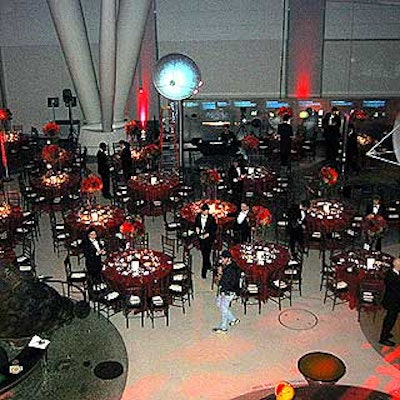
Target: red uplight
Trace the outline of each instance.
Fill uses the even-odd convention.
[[[148,95],[143,88],[139,88],[137,102],[138,108],[139,122],[140,120],[141,129],[146,129],[146,126],[148,118],[148,114],[149,102]]]

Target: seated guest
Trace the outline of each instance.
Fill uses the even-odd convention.
[[[98,236],[96,231],[92,226],[87,232],[82,244],[85,261],[86,268],[89,276],[93,282],[101,282],[101,277],[102,263],[101,256],[105,254],[105,251],[102,244],[98,239]]]
[[[206,203],[201,206],[201,212],[196,216],[195,223],[195,227],[199,240],[200,249],[202,256],[202,270],[201,275],[203,279],[206,279],[207,272],[211,267],[211,262],[210,258],[212,249],[216,236],[217,229],[217,225],[214,217],[209,214],[209,207]]]
[[[252,215],[248,205],[242,202],[240,210],[236,213],[233,227],[234,235],[234,239],[236,243],[245,243],[250,241],[251,237]]]

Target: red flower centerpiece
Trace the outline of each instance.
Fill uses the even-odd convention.
[[[126,122],[124,128],[127,135],[129,135],[131,134],[138,128],[137,125],[136,121],[132,120],[130,120]]]
[[[145,232],[145,228],[143,223],[141,219],[140,218],[136,218],[132,221],[126,220],[120,227],[120,233],[127,239],[134,239],[143,236]]]
[[[383,234],[385,230],[387,227],[387,222],[382,216],[373,214],[370,214],[365,217],[364,222],[363,228],[367,235],[371,237],[375,237]]]
[[[147,157],[155,157],[160,155],[161,153],[160,147],[157,145],[153,143],[146,146],[145,145],[144,151]]]
[[[363,110],[356,110],[352,113],[352,117],[356,120],[360,121],[364,121],[368,119],[368,114]]]
[[[82,181],[81,188],[82,193],[91,194],[93,194],[102,190],[103,186],[101,178],[93,174],[90,174],[86,179],[85,177]]]
[[[60,126],[54,122],[49,122],[45,124],[42,129],[44,134],[50,136],[50,137],[54,137],[58,135],[60,132]]]
[[[11,111],[7,108],[1,108],[0,111],[0,121],[2,121],[2,122],[10,120],[12,115]]]
[[[257,205],[252,207],[252,211],[253,211],[255,217],[255,221],[258,226],[269,226],[272,222],[272,215],[270,211],[266,208],[262,206],[257,206]]]
[[[215,169],[208,169],[210,170],[206,170],[201,173],[201,181],[203,184],[210,185],[215,185],[221,182],[221,176],[217,170]]]
[[[323,183],[328,184],[326,185],[332,186],[336,184],[338,180],[338,173],[334,168],[325,166],[326,167],[322,167],[320,173]]]
[[[68,152],[64,149],[57,145],[51,144],[52,145],[47,145],[43,148],[42,153],[42,158],[45,162],[54,166],[58,164],[60,165],[64,163],[68,160],[69,156]]]
[[[254,150],[258,149],[259,145],[260,145],[260,141],[256,136],[252,135],[247,135],[243,138],[242,143],[242,147],[246,150]]]
[[[293,112],[292,108],[283,106],[284,107],[280,107],[277,112],[278,116],[282,118],[285,115],[289,115],[291,117],[293,116]]]

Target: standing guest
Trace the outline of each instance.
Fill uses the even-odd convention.
[[[236,205],[240,205],[243,194],[243,181],[242,179],[245,174],[245,170],[243,166],[235,159],[228,170],[228,181],[229,189],[232,191],[233,201]]]
[[[353,173],[354,172],[358,174],[360,172],[360,168],[358,164],[358,145],[356,129],[353,121],[351,118],[348,128],[347,138],[346,151],[346,155],[347,165],[349,173]]]
[[[383,205],[381,201],[381,197],[378,195],[374,195],[372,200],[373,201],[368,204],[367,203],[366,212],[366,217],[374,215],[378,215],[384,217],[382,218],[386,218],[386,209],[384,205]],[[376,239],[375,250],[380,251],[381,251],[382,247],[382,238],[383,237],[379,236]]]
[[[213,244],[216,237],[217,225],[214,217],[209,214],[209,207],[206,203],[201,206],[201,211],[196,217],[195,222],[195,226],[196,232],[199,238],[200,249],[202,256],[202,270],[201,275],[203,279],[206,279],[207,272],[211,267],[211,262],[210,258]]]
[[[216,299],[216,304],[220,311],[221,315],[221,321],[219,326],[213,329],[213,332],[221,334],[226,334],[228,325],[233,326],[239,324],[240,320],[234,316],[230,309],[230,306],[233,299],[240,291],[240,281],[241,271],[234,261],[233,262],[229,250],[224,250],[221,254],[221,259],[216,279],[218,286],[218,293]]]
[[[105,251],[102,244],[98,239],[97,231],[92,227],[87,232],[82,244],[86,267],[88,274],[93,282],[101,282],[101,275],[102,265],[101,256],[105,254]]]
[[[98,174],[99,174],[102,180],[103,186],[102,193],[104,198],[111,199],[110,188],[110,176],[109,161],[107,153],[106,154],[107,148],[106,143],[102,142],[99,145],[99,149],[97,153]]]
[[[231,144],[235,142],[236,138],[234,132],[233,132],[230,130],[229,130],[228,126],[224,125],[223,128],[223,130],[221,134],[221,140],[226,144]]]
[[[290,158],[291,150],[291,143],[293,135],[293,129],[290,123],[290,116],[287,114],[285,114],[282,119],[282,123],[278,125],[277,133],[280,138],[280,160],[282,166],[287,166]]]
[[[120,156],[121,164],[125,181],[127,182],[131,177],[132,171],[132,160],[131,156],[130,145],[127,141],[121,140],[119,143],[121,147],[121,152]]]
[[[235,216],[235,220],[233,225],[234,239],[236,243],[245,243],[250,241],[251,237],[251,213],[249,207],[246,203],[242,203],[239,212],[237,212]]]
[[[382,302],[383,307],[387,310],[383,323],[379,343],[388,346],[394,346],[396,343],[389,339],[394,336],[390,333],[396,322],[400,309],[400,257],[393,260],[393,269],[387,272],[385,279],[385,290]]]
[[[307,201],[303,201],[300,205],[293,205],[289,211],[288,216],[288,226],[289,244],[290,252],[292,256],[296,254],[296,248],[300,249],[302,253],[304,250],[304,225],[306,217],[306,211],[309,205]]]
[[[340,134],[341,120],[338,109],[336,107],[332,107],[331,112],[326,113],[322,121],[323,130],[326,142],[326,155],[327,161],[333,165],[337,164],[336,163],[336,159],[338,154],[340,138]]]

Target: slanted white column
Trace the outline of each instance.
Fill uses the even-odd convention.
[[[50,11],[58,37],[80,104],[83,114],[88,124],[95,124],[101,122],[101,112],[99,92],[92,59],[87,32],[80,0],[47,0]]]
[[[101,0],[101,6],[100,29],[100,64],[99,69],[100,89],[100,93],[102,116],[102,130],[106,132],[112,132],[114,96],[116,75],[116,0]]]
[[[114,124],[118,125],[122,123],[124,119],[124,113],[135,71],[139,55],[149,10],[152,4],[152,0],[120,0],[117,25],[117,55],[116,78],[114,108]]]

